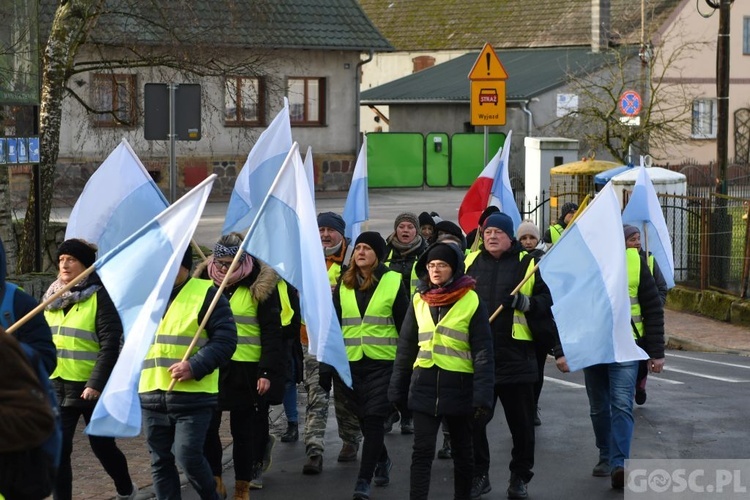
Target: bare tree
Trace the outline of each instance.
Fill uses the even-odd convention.
[[[708,44],[701,42],[687,42],[677,45],[675,50],[666,51],[661,47],[652,47],[650,43],[641,47],[624,47],[613,49],[606,54],[607,62],[594,70],[583,71],[579,68],[572,68],[569,73],[568,86],[570,92],[579,96],[578,109],[572,109],[563,116],[549,125],[554,130],[580,139],[587,150],[605,150],[618,160],[626,164],[631,146],[635,146],[640,154],[646,154],[651,149],[665,151],[666,147],[683,143],[690,138],[690,123],[695,89],[689,84],[682,83],[679,77],[675,77],[689,61],[696,51]],[[636,120],[628,121],[619,108],[620,97],[627,90],[638,90],[642,100],[642,108]]]
[[[41,199],[37,199],[33,187],[37,179],[31,178],[27,208],[20,240],[17,271],[23,273],[33,269],[33,250],[35,246],[34,217],[36,208],[41,209],[42,234],[45,234],[51,210],[62,120],[63,101],[67,98],[74,99],[90,114],[110,113],[116,124],[130,125],[118,110],[97,108],[96,104],[73,83],[80,80],[75,76],[93,72],[113,74],[124,69],[150,68],[195,79],[206,77],[222,77],[233,74],[267,74],[271,70],[269,50],[257,49],[266,45],[247,33],[239,49],[237,40],[227,40],[223,35],[240,16],[255,16],[261,23],[271,0],[253,1],[253,12],[239,11],[236,1],[222,0],[211,1],[211,7],[222,13],[221,21],[205,19],[205,12],[195,7],[206,3],[187,0],[172,0],[165,2],[154,0],[59,0],[49,23],[49,34],[42,50],[42,71],[40,125],[40,157]],[[266,89],[270,93],[279,91],[281,83],[277,82],[277,88]],[[41,3],[50,5],[52,0],[46,0]]]

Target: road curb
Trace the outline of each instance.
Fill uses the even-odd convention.
[[[678,336],[668,335],[665,339],[665,344],[666,348],[670,349],[686,351],[705,352],[709,352],[738,355],[743,356],[750,356],[750,352],[730,349],[683,338]]]

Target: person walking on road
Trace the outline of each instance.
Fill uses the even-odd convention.
[[[559,217],[555,224],[551,225],[545,232],[543,240],[547,247],[548,248],[557,242],[564,231],[574,216],[579,207],[575,202],[567,202],[562,205]]]
[[[301,335],[304,353],[304,381],[308,397],[304,438],[306,449],[307,460],[303,467],[303,473],[313,475],[322,473],[323,455],[325,448],[325,430],[327,425],[329,401],[331,387],[323,388],[320,383],[319,370],[320,364],[313,354],[307,353],[307,341],[306,330],[303,326]],[[345,237],[345,222],[341,216],[333,212],[321,212],[317,218],[319,233],[325,256],[328,273],[329,283],[333,292],[343,270],[348,243]],[[338,456],[338,462],[347,462],[356,461],[361,435],[356,410],[344,396],[345,386],[335,375],[332,382],[337,423],[339,436],[343,443]]]
[[[382,262],[385,255],[385,242],[378,232],[362,232],[355,242],[351,263],[343,275],[333,295],[335,309],[342,328],[345,346],[353,381],[352,389],[347,388],[345,395],[357,409],[363,436],[362,459],[352,499],[369,499],[371,480],[377,486],[387,486],[390,481],[390,471],[392,463],[384,443],[384,422],[391,409],[387,395],[388,386],[392,374],[399,332],[409,303],[408,297],[399,273],[388,270]]]
[[[57,396],[62,424],[63,443],[54,496],[55,500],[68,500],[72,498],[72,487],[73,477],[71,459],[76,428],[81,416],[89,424],[96,404],[110,376],[118,357],[124,330],[119,314],[97,274],[93,273],[45,307],[44,315],[53,333],[53,340],[57,348],[57,367],[50,377]],[[112,437],[88,435],[88,440],[92,450],[104,469],[114,482],[118,499],[134,499],[139,490],[131,479],[126,458]],[[45,299],[51,296],[80,275],[96,261],[96,245],[80,239],[68,239],[61,244],[57,251],[58,271],[57,280],[51,284],[45,295]]]
[[[535,442],[534,419],[536,412],[534,386],[539,376],[534,338],[530,326],[532,318],[551,317],[552,298],[538,271],[534,273],[535,261],[515,238],[512,219],[504,213],[496,212],[487,217],[481,229],[482,243],[479,250],[466,257],[467,274],[476,280],[476,292],[493,313],[502,305],[502,310],[491,325],[494,350],[495,370],[494,399],[489,418],[474,424],[474,449],[475,465],[472,492],[473,500],[492,490],[489,475],[490,456],[486,427],[494,412],[494,404],[500,399],[513,442],[509,467],[511,473],[507,490],[508,499],[528,498],[527,485],[533,476]],[[514,296],[510,294],[526,276],[531,276]]]
[[[281,305],[277,287],[279,277],[272,268],[243,252],[237,267],[228,278],[223,294],[229,302],[237,327],[237,347],[228,364],[220,368],[219,375],[218,409],[214,412],[203,449],[217,483],[217,491],[222,495],[226,494],[221,476],[222,468],[222,447],[219,432],[222,411],[229,411],[235,478],[234,500],[249,499],[249,489],[263,488],[262,469],[263,455],[269,438],[268,399],[273,389],[276,400],[281,400],[285,373],[281,370],[284,360],[281,331]],[[195,278],[206,274],[217,287],[224,281],[234,258],[240,250],[243,238],[239,233],[232,233],[222,236],[215,246],[213,254],[195,270]]]
[[[139,386],[144,428],[151,459],[151,473],[157,499],[180,499],[181,484],[177,467],[178,463],[202,500],[217,500],[216,482],[204,452],[206,435],[218,402],[219,380],[219,367],[228,364],[237,346],[237,329],[229,301],[221,295],[199,336],[199,340],[186,362],[182,359],[218,291],[211,281],[191,277],[192,251],[188,246],[181,262],[167,308],[144,361]],[[169,390],[173,381],[177,383]]]
[[[624,489],[624,461],[629,458],[634,427],[633,404],[639,361],[630,361],[595,365],[584,368],[585,382],[590,408],[590,415],[594,431],[596,445],[599,451],[599,459],[592,472],[593,477],[611,477],[611,486],[615,489]],[[625,252],[631,308],[631,323],[634,341],[648,354],[647,369],[654,373],[660,373],[664,365],[664,318],[663,309],[656,284],[644,255],[640,255],[637,248],[627,248]],[[563,372],[569,371],[562,347],[558,345],[554,350],[558,368]]]
[[[474,289],[474,279],[464,274],[463,255],[456,245],[438,242],[429,247],[417,263],[416,270],[422,282],[412,300],[401,330],[388,396],[393,403],[407,401],[414,415],[414,441],[410,474],[410,500],[428,499],[432,464],[435,455],[436,439],[443,418],[448,422],[451,434],[454,469],[454,499],[466,500],[470,497],[473,456],[471,433],[474,418],[485,418],[493,402],[493,375],[495,368],[492,353],[492,343],[487,310]]]

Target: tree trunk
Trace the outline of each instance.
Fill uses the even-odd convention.
[[[33,270],[36,241],[34,224],[36,209],[41,210],[41,234],[45,235],[51,210],[56,166],[59,152],[59,141],[63,101],[66,84],[72,72],[76,55],[102,7],[105,0],[61,0],[56,12],[48,40],[43,52],[40,118],[40,150],[41,200],[37,200],[34,188],[37,173],[33,170],[29,190],[28,203],[19,246],[17,272],[22,274]]]

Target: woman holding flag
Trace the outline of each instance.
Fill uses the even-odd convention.
[[[386,245],[378,232],[362,232],[356,240],[350,265],[343,275],[333,295],[334,304],[342,329],[353,382],[352,389],[344,393],[356,406],[362,432],[364,438],[361,464],[353,496],[354,499],[369,499],[371,479],[377,487],[389,484],[389,474],[392,463],[384,444],[384,423],[392,408],[388,401],[387,390],[393,369],[399,331],[408,307],[408,297],[399,273],[389,270],[383,263]],[[330,369],[321,371],[321,377],[332,374]]]
[[[96,404],[109,378],[118,356],[123,333],[123,328],[118,312],[96,273],[92,273],[60,297],[51,302],[45,309],[44,315],[52,331],[58,357],[57,367],[50,377],[57,394],[63,427],[63,445],[54,498],[58,500],[72,499],[72,473],[71,458],[74,434],[80,417],[89,425]],[[126,458],[117,446],[114,438],[89,435],[89,443],[95,455],[115,484],[118,499],[134,499],[139,490],[131,480]],[[45,295],[45,300],[79,276],[95,262],[97,247],[82,239],[68,239],[61,244],[58,250],[58,279],[50,285]]]
[[[221,477],[222,467],[222,448],[219,435],[222,411],[230,411],[230,427],[233,440],[233,455],[235,475],[235,499],[249,499],[249,489],[263,488],[262,472],[264,450],[269,439],[269,424],[268,420],[269,398],[280,402],[284,387],[284,359],[282,339],[281,304],[277,285],[279,278],[273,269],[248,254],[242,254],[236,269],[228,275],[229,269],[241,247],[243,239],[239,233],[231,233],[222,237],[215,245],[213,255],[195,271],[195,276],[206,272],[217,286],[226,281],[224,291],[237,324],[237,347],[228,366],[220,367],[219,390],[219,410],[215,412],[208,430],[204,452],[214,473],[219,494],[226,495]]]

